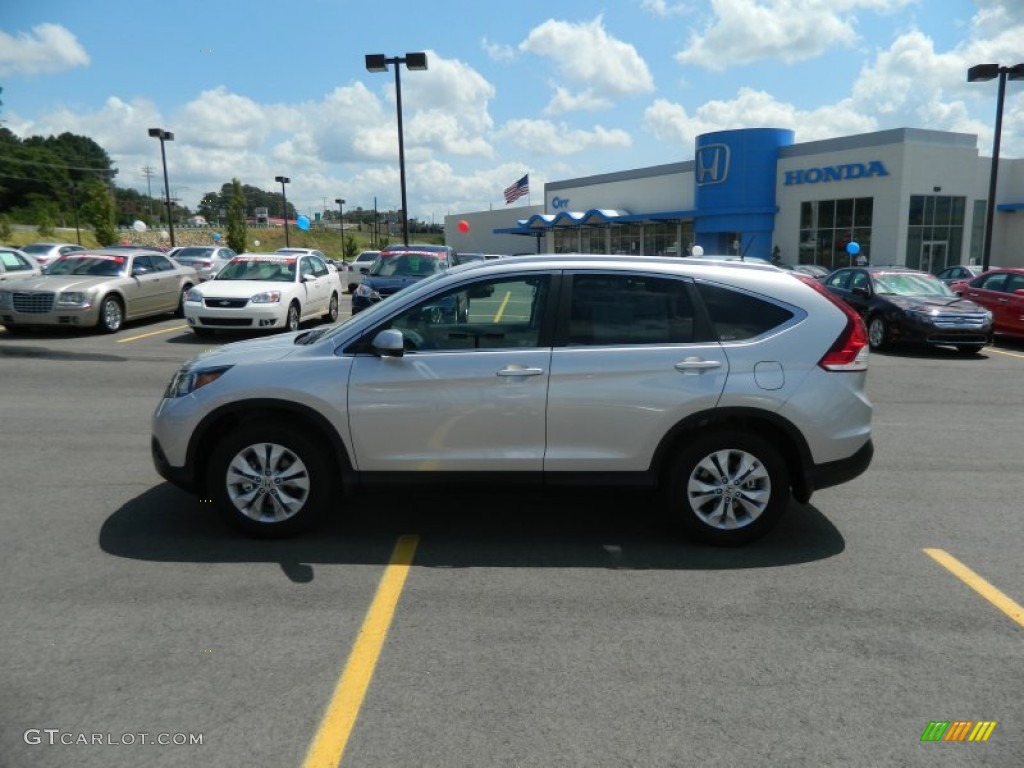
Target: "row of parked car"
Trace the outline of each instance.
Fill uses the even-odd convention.
[[[186,246],[167,252],[135,246],[114,246],[94,251],[69,243],[39,243],[19,249],[0,246],[0,320],[12,333],[39,325],[90,327],[113,333],[126,321],[171,312],[183,317],[196,335],[208,335],[217,330],[295,331],[303,321],[318,317],[330,322],[337,320],[341,293],[351,293],[353,315],[406,287],[458,264],[502,258],[496,254],[459,254],[447,245],[393,245],[363,252],[351,263],[337,262],[316,249],[283,248],[273,253],[238,253],[224,246]],[[827,290],[854,308],[865,319],[870,347],[877,350],[901,343],[952,345],[965,354],[977,353],[997,333],[1024,337],[1024,268],[995,268],[984,272],[971,264],[948,267],[937,276],[901,267],[879,266],[847,267],[830,272],[814,265],[789,266],[790,271],[819,279]]]

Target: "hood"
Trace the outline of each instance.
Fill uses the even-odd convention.
[[[891,303],[901,309],[908,310],[918,309],[923,310],[940,310],[957,313],[969,313],[976,312],[983,313],[987,310],[972,301],[958,297],[930,296],[891,296],[883,296]]]
[[[244,280],[221,280],[213,279],[201,284],[195,288],[205,297],[220,298],[246,298],[269,291],[277,291],[286,292],[295,287],[293,282],[258,281]]]
[[[298,350],[308,349],[294,344],[294,340],[301,332],[274,335],[264,338],[257,338],[230,343],[216,349],[197,355],[189,364],[190,368],[201,366],[232,365],[238,363],[245,363],[249,364],[279,360]]]
[[[95,277],[75,275],[43,275],[35,277],[8,280],[2,290],[33,291],[59,292],[66,291],[86,291],[100,285],[123,279],[119,277]]]

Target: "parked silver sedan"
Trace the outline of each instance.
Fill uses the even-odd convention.
[[[0,283],[14,279],[40,275],[42,271],[40,264],[33,257],[17,248],[4,246],[0,246]]]
[[[36,277],[6,281],[0,289],[0,322],[12,333],[35,326],[95,327],[107,333],[116,332],[125,321],[172,312],[180,313],[184,294],[199,283],[199,276],[193,268],[176,264],[161,253],[140,249],[136,251],[99,249],[72,253],[52,262],[47,273]]]

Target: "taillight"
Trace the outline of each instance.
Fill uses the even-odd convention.
[[[866,327],[863,320],[856,311],[846,303],[832,294],[815,278],[803,275],[793,275],[815,289],[843,312],[847,319],[846,326],[826,353],[817,364],[827,371],[838,372],[862,371],[867,369],[869,349]]]

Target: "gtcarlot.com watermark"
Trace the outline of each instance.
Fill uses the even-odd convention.
[[[103,733],[94,733],[67,731],[53,728],[37,729],[33,728],[25,731],[23,735],[24,742],[29,745],[81,745],[114,746],[152,745],[165,746],[188,746],[203,745],[204,733],[157,733],[141,732],[114,734],[109,732]]]

